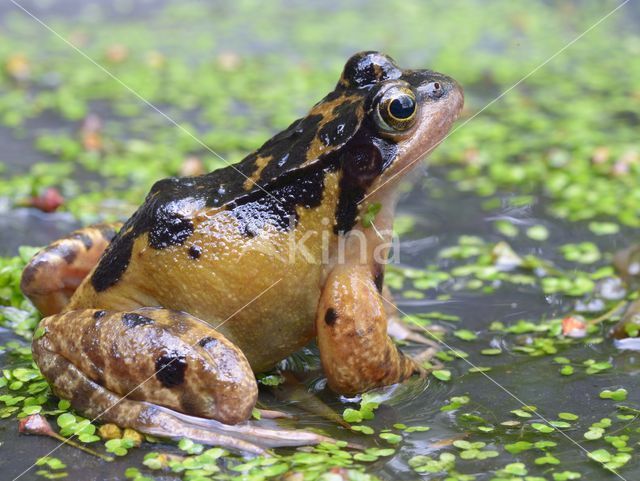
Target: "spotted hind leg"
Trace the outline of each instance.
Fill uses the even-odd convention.
[[[93,268],[121,225],[119,222],[111,224],[97,224],[77,230],[65,237],[54,242],[38,252],[30,261],[23,272],[21,282],[21,290],[33,303],[43,315],[51,315],[62,311],[81,282]]]
[[[141,308],[133,311],[73,310],[43,319],[40,325],[42,334],[33,340],[34,359],[56,394],[71,401],[72,406],[87,416],[154,435],[169,437],[189,437],[207,444],[217,444],[243,451],[261,453],[267,447],[313,444],[330,439],[311,433],[287,430],[280,431],[256,427],[246,423],[234,426],[226,425],[241,423],[249,418],[257,398],[257,384],[249,363],[241,351],[208,324],[186,313],[158,308]]]

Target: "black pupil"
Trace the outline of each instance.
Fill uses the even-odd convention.
[[[398,119],[406,119],[412,116],[415,110],[415,101],[411,96],[407,95],[402,95],[392,101],[389,107],[389,111],[392,116]]]

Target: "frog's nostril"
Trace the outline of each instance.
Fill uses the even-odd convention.
[[[427,86],[426,90],[429,97],[433,99],[437,99],[441,97],[443,95],[444,91],[444,90],[441,83],[436,81],[434,82],[430,82]]]

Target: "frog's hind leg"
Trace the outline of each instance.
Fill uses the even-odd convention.
[[[257,384],[250,366],[242,352],[209,325],[186,313],[157,308],[142,308],[127,312],[92,310],[74,310],[45,318],[40,324],[43,334],[33,340],[34,359],[56,394],[71,401],[73,407],[87,416],[153,435],[168,437],[188,437],[203,443],[221,445],[236,450],[258,453],[269,447],[276,446],[311,444],[329,440],[325,437],[300,431],[264,429],[245,424],[230,426],[222,423],[241,423],[249,418],[257,398]]]
[[[257,454],[263,454],[264,450],[259,446],[222,434],[207,432],[180,422],[178,418],[171,415],[169,410],[165,411],[150,403],[132,400],[116,394],[93,381],[62,355],[46,352],[46,348],[34,347],[34,355],[37,351],[39,369],[52,384],[53,391],[61,398],[71,399],[73,407],[94,421],[102,423],[110,422],[122,427],[130,427],[146,434],[169,437],[187,437],[203,443],[219,445],[226,448]]]
[[[38,252],[30,261],[23,272],[21,282],[22,291],[44,315],[51,315],[62,311],[75,291],[82,281],[93,268],[121,225],[115,222],[114,224],[98,224],[74,231],[69,235],[54,242]]]
[[[43,319],[40,324],[44,334],[33,342],[34,359],[49,382],[56,386],[56,372],[43,369],[47,357],[62,356],[93,381],[116,395],[139,401],[145,401],[196,416],[206,417],[233,424],[248,419],[257,398],[257,383],[245,355],[220,333],[204,322],[186,313],[159,308],[140,308],[132,311],[111,311],[87,309],[72,310]],[[77,397],[73,396],[68,399],[74,404]]]

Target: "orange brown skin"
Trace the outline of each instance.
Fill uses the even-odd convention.
[[[350,395],[361,393],[378,386],[393,384],[420,372],[420,368],[411,359],[400,352],[387,333],[387,315],[383,300],[379,294],[369,270],[366,266],[338,266],[332,270],[325,285],[325,290],[321,299],[316,323],[323,370],[331,389],[340,393]]]
[[[55,314],[63,310],[82,281],[93,268],[116,233],[121,228],[121,222],[112,224],[98,224],[75,231],[67,236],[56,241],[40,251],[30,262],[23,272],[21,282],[21,290],[45,316]]]
[[[127,313],[101,310],[70,311],[45,318],[40,324],[45,334],[34,342],[34,359],[38,363],[43,356],[62,356],[78,368],[90,379],[110,391],[135,400],[153,403],[196,416],[223,420],[232,424],[247,420],[257,399],[257,387],[250,367],[243,353],[221,335],[212,331],[208,325],[188,314],[160,308],[141,308]]]
[[[35,297],[38,307],[46,313],[63,311],[63,315],[43,320],[45,335],[33,342],[36,361],[51,382],[63,375],[85,386],[97,385],[104,400],[114,393],[121,396],[152,372],[166,344],[186,346],[202,337],[216,338],[228,351],[220,358],[211,358],[201,352],[187,361],[183,380],[168,387],[157,380],[136,391],[135,399],[231,423],[247,418],[255,399],[255,380],[250,372],[264,371],[317,337],[324,370],[331,388],[340,393],[351,394],[402,381],[420,369],[398,350],[387,334],[387,312],[381,295],[386,251],[393,219],[397,183],[420,159],[440,143],[463,107],[462,89],[449,77],[427,70],[401,70],[390,57],[374,52],[362,52],[349,59],[336,88],[304,116],[235,166],[197,177],[166,179],[155,184],[145,202],[126,223],[65,305]],[[235,378],[237,417],[201,409],[208,399],[223,399],[216,363],[231,359],[236,363]],[[37,272],[46,268],[37,256],[24,274],[40,281],[28,284],[27,294],[49,288]],[[145,312],[150,325],[123,327],[122,316],[146,307],[156,308]],[[360,224],[361,215],[374,203],[382,205],[373,229]],[[58,385],[57,389],[81,409],[87,409],[87,401]],[[109,323],[94,322],[91,316],[98,310],[108,310]],[[91,331],[92,346],[82,340]],[[64,277],[65,269],[58,267],[57,277]],[[162,326],[162,335],[152,333]],[[365,243],[353,238],[358,233]]]

